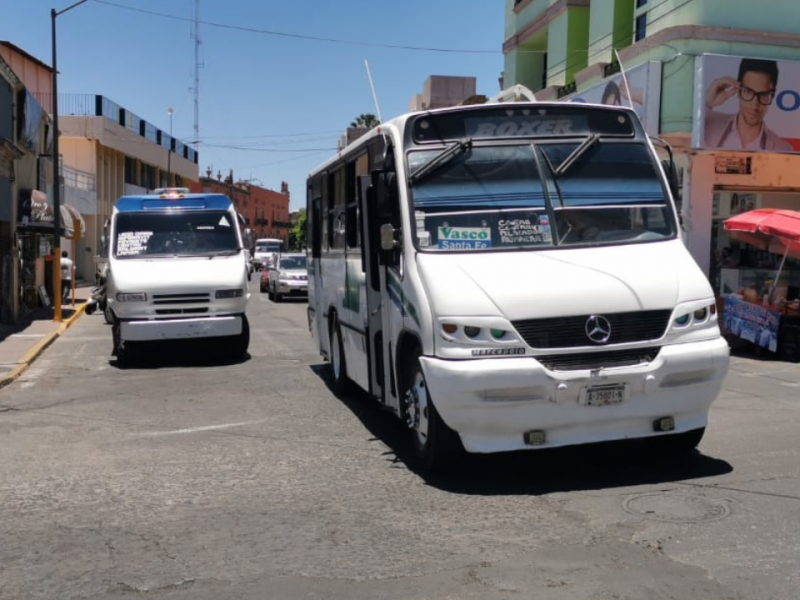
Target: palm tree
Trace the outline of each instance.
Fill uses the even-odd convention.
[[[370,129],[380,124],[380,121],[376,117],[376,116],[370,113],[365,114],[360,114],[355,120],[351,122],[350,127],[355,128],[365,128]]]

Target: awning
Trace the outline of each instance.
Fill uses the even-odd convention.
[[[38,190],[22,190],[20,193],[19,228],[43,231],[49,233],[53,233],[54,221],[54,214],[52,205],[48,203],[46,194]],[[86,229],[85,221],[78,210],[68,204],[60,203],[61,235],[69,239],[79,239],[85,235]],[[78,233],[76,238],[76,229]]]

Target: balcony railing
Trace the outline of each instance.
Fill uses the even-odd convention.
[[[604,66],[604,79],[620,72],[620,63],[616,62],[609,63]]]
[[[96,178],[95,174],[80,170],[63,164],[63,161],[60,166],[64,184],[67,187],[89,191],[96,191]]]
[[[575,82],[570,83],[557,89],[557,98],[559,99],[574,93],[577,91],[577,86]]]
[[[122,107],[111,100],[101,95],[75,94],[58,94],[58,108],[60,116],[101,116],[107,118],[152,142],[171,149],[178,155],[198,165],[199,157],[197,151],[141,118],[134,113]],[[34,95],[45,110],[52,114],[53,100],[53,95],[39,93]]]

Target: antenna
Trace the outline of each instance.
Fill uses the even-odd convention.
[[[370,85],[375,105],[378,118],[379,122],[383,122],[381,115],[379,106],[372,78],[369,67],[368,61],[365,58],[365,65]]]
[[[194,118],[193,143],[195,150],[200,143],[199,116],[200,69],[204,66],[200,58],[200,47],[202,43],[200,36],[200,0],[195,0],[193,13],[194,27],[194,33],[189,37],[195,41],[194,85],[190,90],[194,95]]]
[[[628,100],[629,105],[632,110],[634,107],[630,89],[628,83],[627,77],[621,60],[618,52],[615,47],[614,51],[617,61],[620,66],[620,70],[624,87],[625,87],[625,94]]]

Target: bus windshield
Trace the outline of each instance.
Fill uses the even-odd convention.
[[[639,142],[603,141],[594,135],[582,140],[494,145],[474,143],[411,183],[417,240],[421,249],[441,251],[486,250],[517,248],[536,249],[566,246],[642,242],[666,239],[675,235],[674,216],[656,166],[647,146]],[[442,149],[411,151],[408,156],[409,172],[419,172],[424,165],[442,154]]]
[[[116,258],[151,258],[181,256],[208,256],[238,252],[239,245],[236,233],[236,225],[228,211],[212,210],[214,211],[192,211],[119,213],[116,217],[113,253]]]

